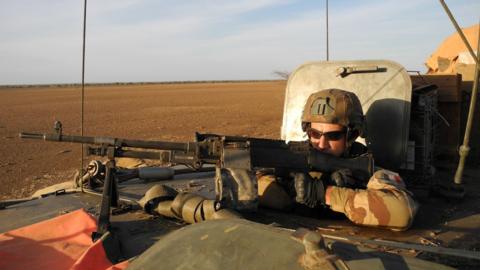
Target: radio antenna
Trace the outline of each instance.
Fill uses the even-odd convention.
[[[85,71],[85,55],[86,33],[86,22],[87,4],[87,0],[84,0],[84,4],[83,25],[83,36],[82,57],[82,71],[81,92],[81,136],[84,136],[84,101]],[[80,174],[79,176],[81,180],[83,176],[84,158],[84,148],[82,143],[81,148],[81,162]],[[83,183],[82,181],[80,182],[81,190],[83,193]]]
[[[328,0],[326,0],[326,60],[329,61],[329,25],[328,8]]]

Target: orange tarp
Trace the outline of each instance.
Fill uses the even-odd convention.
[[[455,33],[443,41],[443,42],[425,63],[428,69],[427,74],[455,74],[455,63],[474,64],[473,60],[467,48],[456,31]],[[479,24],[477,24],[467,28],[463,28],[462,31],[475,53],[478,45],[478,38]]]
[[[82,209],[48,220],[4,233],[0,234],[0,269],[46,269],[50,270],[63,269],[74,269],[78,270],[83,269],[113,269],[125,269],[128,263],[126,262],[113,266],[106,256],[104,248],[101,241],[92,242],[91,235],[97,228],[95,219]]]

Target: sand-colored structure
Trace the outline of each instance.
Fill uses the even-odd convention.
[[[427,60],[425,64],[428,69],[427,74],[455,74],[457,73],[462,74],[463,80],[473,80],[473,73],[475,61],[469,53],[467,48],[460,37],[458,33],[454,33],[443,41],[436,50]],[[478,33],[480,29],[480,25],[477,24],[472,26],[464,28],[462,30],[466,38],[472,47],[475,52],[478,45]]]

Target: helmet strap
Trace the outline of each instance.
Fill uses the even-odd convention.
[[[350,154],[351,147],[357,137],[359,136],[358,131],[355,130],[349,127],[347,127],[345,142],[346,150],[345,148],[344,156],[349,156]]]

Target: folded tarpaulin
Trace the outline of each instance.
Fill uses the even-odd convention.
[[[44,221],[0,234],[0,269],[46,269],[50,270],[63,269],[76,269],[102,270],[109,269],[113,270],[126,268],[128,264],[127,261],[115,265],[109,260],[105,251],[102,239],[93,242],[91,236],[97,229],[96,220],[82,209]]]

